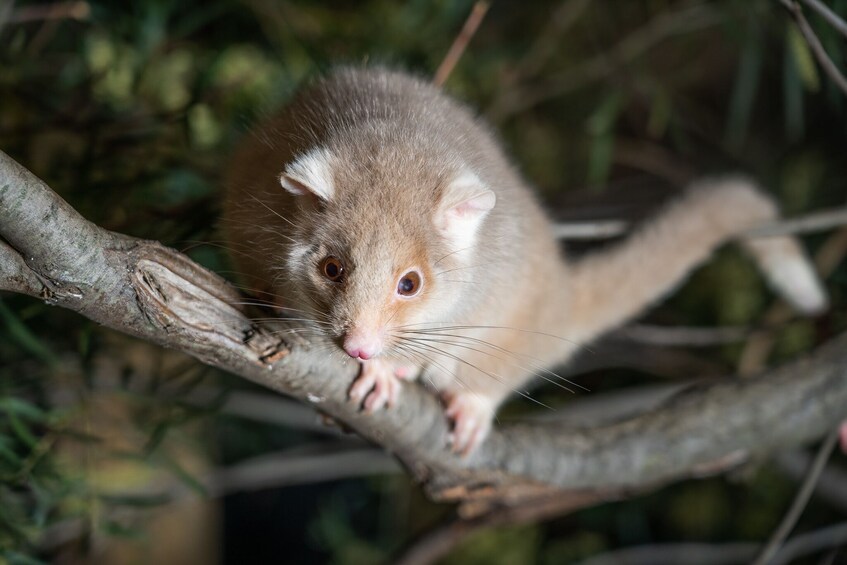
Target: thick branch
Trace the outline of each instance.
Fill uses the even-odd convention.
[[[38,278],[27,266],[21,255],[0,239],[0,288],[30,295],[38,295],[42,288],[42,285]]]
[[[356,364],[310,351],[310,345],[255,326],[234,306],[239,296],[223,279],[157,243],[130,239],[92,226],[44,184],[6,155],[0,152],[0,233],[27,261],[2,261],[3,270],[15,266],[29,285],[12,284],[7,276],[0,278],[0,288],[40,296],[44,290],[31,288],[34,272],[55,304],[78,311],[109,327],[189,353],[200,360],[312,404],[393,453],[439,498],[515,503],[560,489],[614,493],[726,468],[749,455],[800,444],[819,437],[847,415],[847,335],[841,336],[809,358],[757,379],[726,382],[684,393],[655,411],[617,423],[582,429],[555,422],[501,426],[472,458],[463,460],[445,450],[446,422],[437,399],[416,385],[403,386],[400,401],[402,408],[364,415],[346,401],[346,391],[357,368]]]

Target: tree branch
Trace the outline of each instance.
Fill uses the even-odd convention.
[[[754,561],[754,565],[768,565],[776,554],[796,524],[813,493],[817,482],[829,458],[837,443],[839,435],[837,429],[831,432],[820,447],[814,461],[807,474],[788,511],[779,525]]]
[[[82,218],[52,190],[5,154],[0,152],[0,234],[26,261],[9,261],[5,249],[0,289],[30,294],[74,310],[106,326],[189,354],[204,362],[312,404],[398,457],[436,499],[465,501],[465,514],[485,512],[488,504],[516,504],[550,497],[551,492],[570,496],[592,492],[610,496],[700,474],[718,472],[746,457],[815,440],[847,416],[847,335],[840,336],[811,356],[758,379],[726,381],[680,394],[656,410],[623,421],[586,428],[551,422],[501,426],[475,455],[465,460],[446,450],[447,423],[436,397],[416,385],[403,386],[400,401],[403,409],[364,415],[346,400],[346,392],[358,366],[354,362],[312,351],[309,344],[255,325],[235,307],[240,297],[223,279],[158,243],[133,239],[97,228]],[[33,288],[33,272],[43,287]],[[15,283],[18,275],[30,283]]]
[[[802,2],[814,10],[847,39],[847,23],[841,18],[830,8],[818,0],[802,0]]]
[[[87,1],[70,1],[34,6],[27,6],[19,8],[13,12],[8,23],[18,24],[35,21],[54,20],[68,18],[78,20],[84,20],[90,18],[91,8]],[[13,8],[14,4],[12,1],[11,5]]]
[[[660,544],[630,547],[598,555],[580,562],[579,565],[675,565],[679,563],[686,563],[690,565],[736,565],[749,564],[759,549],[756,543],[741,542],[719,544],[692,543]],[[844,522],[799,535],[788,541],[768,565],[787,565],[802,557],[831,548],[835,548],[847,542],[847,523]]]
[[[753,228],[745,232],[740,237],[755,238],[807,233],[825,230],[840,226],[847,225],[847,208],[839,207],[819,211],[797,218],[779,220]],[[597,240],[618,237],[627,233],[631,227],[626,221],[613,219],[584,222],[565,222],[555,224],[553,229],[555,237],[565,240]]]
[[[24,260],[14,249],[0,239],[0,288],[20,293],[37,296],[42,289],[42,285],[35,273],[28,268]]]
[[[829,506],[843,514],[847,514],[847,471],[834,465],[828,465],[822,472],[815,486],[815,491],[818,498]],[[789,450],[775,455],[775,461],[781,471],[788,477],[798,482],[808,476],[808,470],[811,466],[813,456],[804,450]]]

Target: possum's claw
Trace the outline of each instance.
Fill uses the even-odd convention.
[[[378,358],[361,362],[361,371],[352,384],[348,394],[350,400],[363,408],[366,412],[370,413],[383,408],[395,405],[399,396],[400,384],[399,378],[395,373],[395,366],[390,362]]]
[[[494,409],[485,399],[471,393],[461,392],[446,397],[447,406],[445,413],[452,424],[452,430],[448,436],[448,442],[454,452],[466,457],[475,451],[488,435],[491,429]]]

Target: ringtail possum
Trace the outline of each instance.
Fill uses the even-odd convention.
[[[227,173],[223,223],[227,241],[238,251],[233,258],[252,289],[272,296],[281,313],[300,318],[362,365],[349,390],[350,399],[369,411],[395,407],[402,382],[418,378],[441,397],[452,429],[447,443],[460,454],[472,453],[485,439],[499,405],[514,391],[521,392],[529,379],[539,378],[562,385],[552,369],[599,335],[630,320],[674,289],[721,244],[779,215],[775,202],[747,178],[727,177],[697,182],[625,240],[575,261],[563,255],[544,210],[487,125],[470,110],[425,80],[383,68],[338,68],[307,86],[280,112],[262,124],[238,147]],[[797,239],[780,236],[740,241],[774,289],[804,314],[824,310],[828,299]]]

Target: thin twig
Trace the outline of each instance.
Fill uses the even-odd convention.
[[[507,76],[500,88],[505,88],[515,83],[535,76],[542,70],[544,66],[556,52],[557,42],[561,35],[577,22],[591,3],[589,0],[565,0],[553,12],[546,27],[537,35],[535,41],[516,65],[514,71]]]
[[[683,346],[694,347],[707,347],[735,343],[745,340],[751,333],[751,327],[701,327],[661,326],[641,324],[632,324],[618,331],[614,335],[645,344],[675,347]]]
[[[10,20],[14,12],[15,0],[10,0],[5,3],[0,5],[0,32]]]
[[[498,122],[550,99],[557,97],[581,88],[610,74],[617,68],[613,62],[627,63],[639,57],[668,38],[701,30],[717,25],[722,21],[721,15],[713,7],[703,4],[696,4],[671,12],[662,13],[625,37],[616,45],[599,55],[583,61],[560,73],[551,76],[538,84],[523,86],[515,84],[513,88],[506,88],[500,91],[486,113],[493,121]]]
[[[750,238],[769,237],[817,232],[841,226],[847,225],[847,208],[833,208],[819,211],[795,218],[782,220],[761,225],[744,232],[740,237]],[[620,236],[625,234],[631,226],[625,220],[599,220],[590,222],[565,222],[555,224],[553,229],[556,237],[560,239],[588,240],[599,239],[606,239]]]
[[[841,18],[831,9],[818,0],[802,0],[804,4],[805,4],[814,10],[822,17],[833,27],[846,37],[847,37],[847,23]]]
[[[630,224],[623,220],[599,220],[588,222],[574,222],[558,223],[553,226],[554,236],[560,239],[577,240],[591,240],[604,239],[616,237],[625,234]]]
[[[306,449],[288,450],[249,459],[232,466],[213,470],[206,476],[199,480],[209,498],[219,498],[235,493],[265,490],[295,485],[319,483],[364,476],[396,474],[401,471],[399,465],[386,453],[373,448],[350,447],[345,444],[329,444],[321,446],[321,451],[310,452]],[[171,503],[180,501],[195,495],[197,491],[178,478],[169,478],[165,484],[148,483],[135,490],[121,492],[119,496],[160,498]],[[40,549],[48,551],[84,535],[89,524],[82,518],[72,518],[52,525],[45,530],[38,544]],[[132,509],[119,508],[109,513],[111,519],[131,515]]]
[[[838,430],[834,430],[826,438],[821,446],[811,467],[800,489],[794,499],[790,508],[777,528],[752,565],[767,565],[777,553],[785,540],[788,536],[805,508],[814,490],[817,481],[838,440]]]
[[[636,546],[600,554],[579,562],[579,565],[676,565],[680,563],[691,565],[740,565],[749,563],[756,553],[758,546],[753,543],[736,542],[720,544],[694,543],[676,543]],[[829,526],[791,538],[774,558],[769,565],[787,565],[799,558],[842,545],[847,541],[847,522]]]
[[[823,70],[845,95],[847,95],[847,80],[830,58],[811,26],[805,17],[799,4],[794,0],[779,0],[789,11],[803,36],[810,47]]]
[[[535,500],[530,503],[514,507],[497,508],[483,514],[469,518],[463,516],[461,512],[452,515],[419,536],[390,561],[396,565],[427,565],[443,558],[471,535],[483,529],[499,526],[533,523],[565,515],[595,504],[605,499],[598,493],[581,493],[577,492]]]
[[[436,86],[442,86],[446,81],[461,57],[470,41],[476,32],[489,8],[489,2],[485,0],[480,0],[475,3],[471,11],[460,32],[454,41],[437,70],[433,81]]]
[[[90,16],[91,10],[89,3],[86,1],[70,1],[43,5],[29,6],[21,7],[14,12],[9,19],[9,23],[14,23],[18,24],[27,22],[66,19],[85,20]]]
[[[632,169],[642,171],[667,181],[670,185],[679,186],[686,185],[693,181],[699,174],[696,169],[682,160],[678,154],[656,143],[645,140],[631,139],[618,135],[615,140],[614,163]]]
[[[783,220],[751,229],[743,234],[747,237],[766,237],[805,233],[820,231],[847,225],[847,208],[837,208],[815,212],[796,218]]]
[[[818,499],[834,509],[839,511],[847,516],[847,471],[830,464],[824,469],[816,485],[816,494]],[[814,455],[804,450],[787,450],[775,455],[774,460],[779,469],[789,477],[797,482],[802,481],[811,464]]]
[[[381,474],[395,474],[401,472],[401,468],[396,461],[383,451],[368,447],[355,447],[342,450],[337,447],[329,447],[322,453],[296,455],[284,452],[255,458],[231,467],[215,470],[204,482],[211,496],[219,497],[236,492],[263,490],[296,484],[309,484],[362,476]]]

